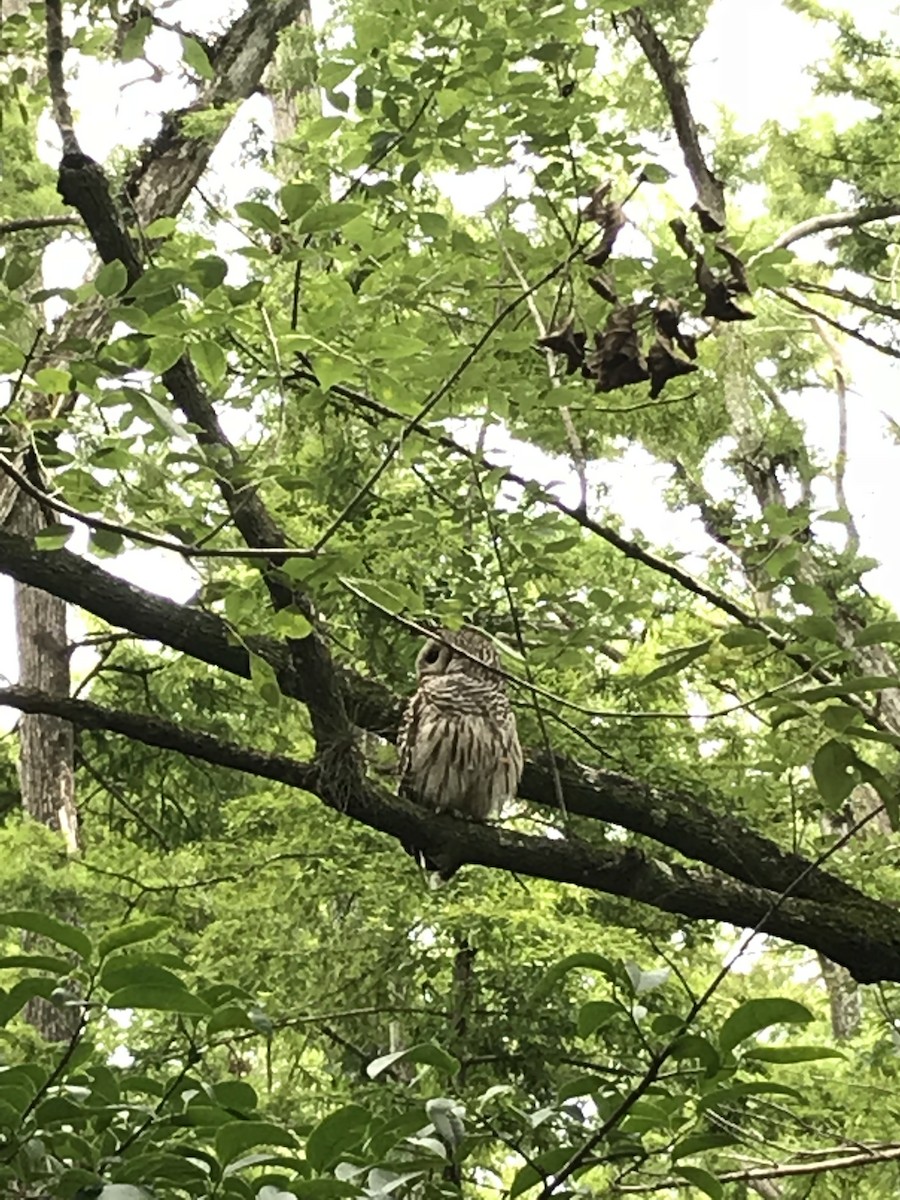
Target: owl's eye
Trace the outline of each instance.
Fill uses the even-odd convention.
[[[436,664],[440,656],[441,650],[440,645],[436,643],[428,647],[422,659],[423,663],[427,665],[431,665]]]

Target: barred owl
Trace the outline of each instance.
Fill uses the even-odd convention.
[[[403,715],[398,740],[402,794],[436,811],[451,811],[481,823],[498,813],[503,801],[515,795],[523,767],[523,756],[518,739],[515,717],[508,700],[504,679],[494,669],[500,665],[496,648],[485,635],[470,627],[455,632],[443,630],[425,645],[417,659],[417,688]],[[476,657],[477,662],[457,652],[457,648]],[[442,869],[444,879],[454,872]]]

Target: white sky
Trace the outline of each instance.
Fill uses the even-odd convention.
[[[785,9],[780,0],[716,0],[708,29],[692,53],[695,64],[689,79],[693,107],[700,122],[716,128],[718,106],[726,105],[736,116],[740,129],[752,130],[771,117],[788,123],[801,114],[836,108],[834,99],[815,100],[804,68],[829,52],[828,33]],[[900,473],[896,468],[897,449],[886,431],[882,410],[900,421],[897,368],[884,357],[853,344],[844,348],[855,386],[850,403],[849,461],[846,484],[850,505],[862,534],[862,550],[884,564],[866,578],[870,588],[884,594],[900,609],[900,562],[894,562],[894,515],[900,508]],[[122,84],[148,74],[143,63],[113,66],[92,61],[71,89],[79,137],[86,152],[103,162],[116,145],[135,146],[157,130],[157,112],[185,103],[189,96],[172,76],[160,83],[134,82],[121,92]],[[699,557],[710,543],[692,513],[668,513],[660,496],[669,473],[636,447],[617,462],[602,465],[602,479],[609,489],[608,504],[651,544],[670,544]],[[245,196],[250,187],[267,181],[265,172],[235,166],[249,120],[271,127],[266,101],[257,96],[248,101],[216,152],[211,167],[216,187],[225,186],[231,203]],[[192,574],[179,557],[152,550],[134,550],[102,565],[144,587],[182,600],[194,589]],[[792,407],[807,422],[811,443],[833,458],[838,423],[834,398],[819,390],[791,401]],[[441,176],[441,185],[459,209],[475,213],[495,199],[505,183],[499,174],[481,171],[463,177]],[[88,257],[64,236],[45,256],[45,286],[76,286],[82,279]],[[15,679],[16,665],[10,581],[0,576],[0,675]],[[529,447],[516,447],[516,468],[545,481],[561,479],[566,468]],[[889,20],[883,0],[853,0],[853,13],[865,30],[874,32]],[[196,4],[180,3],[167,9],[167,18],[196,28]],[[49,163],[59,161],[54,130],[48,120],[42,128],[49,142],[43,153]],[[683,173],[670,186],[687,207],[694,198]],[[856,107],[848,104],[837,112],[842,121],[858,119]],[[210,0],[205,15],[233,7]],[[161,55],[169,35],[156,33]],[[817,254],[812,239],[803,245],[804,253]],[[575,484],[569,472],[568,493],[575,499]],[[700,558],[685,565],[698,572]]]

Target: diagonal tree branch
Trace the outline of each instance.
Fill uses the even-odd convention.
[[[146,715],[106,709],[90,702],[46,695],[23,687],[0,688],[0,703],[27,712],[50,713],[83,728],[106,729],[136,740],[311,792],[348,817],[398,839],[418,845],[435,861],[447,859],[515,872],[635,900],[665,911],[696,919],[712,919],[759,930],[813,948],[845,966],[859,981],[900,980],[900,915],[888,906],[861,897],[854,906],[844,902],[828,905],[806,899],[784,898],[773,892],[740,884],[719,875],[703,875],[657,863],[635,848],[596,848],[580,841],[534,837],[468,822],[447,814],[433,814],[361,780],[338,798],[325,786],[318,766],[244,748]]]
[[[682,792],[655,787],[613,772],[596,771],[558,757],[556,761],[568,813],[619,825],[754,886],[781,891],[803,871],[808,871],[795,893],[799,896],[829,902],[866,900],[862,894],[826,870],[810,868],[810,861],[787,851],[718,810]],[[39,551],[27,540],[0,530],[0,572],[65,599],[115,626],[125,627],[142,638],[158,641],[199,661],[242,678],[250,678],[250,653],[257,654],[272,666],[282,693],[305,704],[315,699],[315,688],[307,673],[296,668],[289,646],[274,639],[255,636],[240,644],[227,624],[215,616],[148,593],[65,550]],[[347,712],[354,724],[389,740],[395,739],[403,703],[379,683],[348,671],[339,674]],[[530,802],[549,807],[557,806],[553,770],[541,757],[527,762],[519,794]]]
[[[891,219],[900,216],[900,200],[889,203],[867,207],[854,211],[844,211],[819,215],[798,223],[782,233],[763,253],[785,248],[802,239],[830,229],[844,228],[853,229],[872,222]]]
[[[679,67],[647,18],[642,9],[633,7],[623,14],[624,22],[637,41],[659,81],[669,108],[680,147],[697,194],[697,200],[694,207],[704,231],[710,233],[723,231],[726,220],[724,187],[707,165]]]

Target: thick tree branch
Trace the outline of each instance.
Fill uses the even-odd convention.
[[[867,899],[827,905],[736,883],[720,875],[704,876],[656,862],[634,848],[597,848],[578,841],[534,837],[467,822],[451,815],[430,813],[361,780],[337,797],[325,786],[319,766],[250,750],[146,715],[106,709],[89,702],[45,695],[29,689],[15,687],[0,689],[0,703],[27,712],[50,713],[83,728],[106,729],[129,738],[308,791],[352,819],[402,841],[418,845],[432,860],[483,865],[615,895],[694,919],[712,919],[743,927],[758,926],[762,931],[813,948],[845,966],[859,981],[900,980],[900,914],[886,906]]]
[[[282,694],[306,704],[316,697],[309,675],[295,667],[289,647],[273,638],[249,637],[240,645],[227,624],[215,616],[148,593],[65,550],[38,551],[27,540],[0,530],[0,572],[48,591],[110,623],[243,678],[250,678],[250,651],[273,666]],[[556,760],[568,812],[615,824],[652,839],[749,884],[775,891],[785,890],[810,864],[806,859],[782,850],[776,843],[683,793],[654,787],[615,773],[591,770],[560,758]],[[379,683],[345,671],[340,675],[348,714],[355,725],[393,741],[403,704]],[[865,900],[864,896],[827,871],[811,869],[796,890],[798,896],[828,902]],[[553,771],[540,759],[528,761],[519,794],[530,802],[552,807],[556,805]]]
[[[202,387],[192,362],[186,355],[161,375],[170,394],[189,422],[198,429],[197,440],[209,453],[210,466],[234,522],[249,548],[287,550],[288,540],[263,504],[256,487],[240,478],[240,458],[223,432],[211,400]],[[326,643],[314,627],[306,637],[292,641],[291,650],[298,669],[309,681],[308,706],[318,754],[327,758],[327,774],[336,792],[351,785],[351,779],[360,769],[353,745],[353,729],[345,711],[342,693]],[[104,262],[120,260],[125,266],[130,285],[142,277],[143,266],[135,243],[125,227],[111,197],[106,177],[99,165],[77,151],[64,156],[60,170],[60,190],[67,202],[78,209]],[[315,614],[310,600],[279,571],[285,556],[275,552],[263,564],[263,575],[276,609],[296,608],[315,624]]]
[[[709,169],[701,146],[698,132],[678,66],[641,9],[633,7],[624,14],[624,22],[637,41],[659,81],[669,108],[682,154],[697,193],[697,200],[694,207],[704,232],[721,232],[725,227],[726,216],[723,185]]]
[[[131,199],[141,224],[147,224],[159,217],[179,212],[195,184],[204,171],[224,130],[198,132],[196,123],[191,126],[192,132],[186,132],[184,119],[198,113],[221,110],[233,102],[248,99],[259,87],[265,70],[271,60],[280,32],[295,22],[308,7],[308,0],[249,0],[245,9],[216,41],[210,52],[216,75],[201,91],[196,100],[184,109],[167,114],[156,137],[146,147],[125,186],[125,192]]]
[[[865,224],[900,216],[900,200],[884,204],[867,207],[854,211],[844,211],[819,215],[798,223],[781,234],[763,253],[787,247],[799,240],[830,229],[843,228],[857,228]]]

